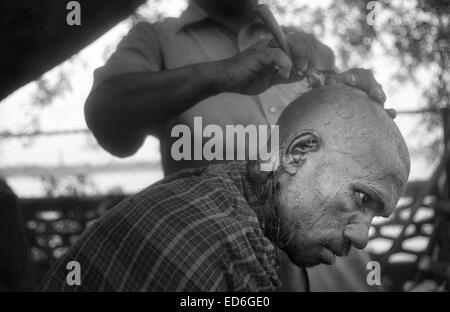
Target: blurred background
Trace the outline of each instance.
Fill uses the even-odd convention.
[[[149,136],[143,147],[132,157],[121,159],[110,155],[99,146],[85,124],[83,105],[92,85],[94,69],[104,64],[120,40],[137,21],[155,22],[168,17],[178,17],[187,6],[187,0],[109,1],[80,1],[82,9],[82,26],[65,26],[66,1],[23,1],[3,1],[0,7],[0,40],[2,48],[0,70],[0,175],[9,186],[4,194],[16,193],[22,210],[25,229],[34,268],[34,278],[38,280],[54,260],[64,253],[66,249],[91,222],[125,195],[136,192],[163,177],[160,161],[159,144],[156,138]],[[449,59],[450,37],[450,1],[425,0],[369,1],[345,0],[340,1],[266,0],[281,25],[298,27],[313,34],[335,51],[338,68],[343,71],[353,67],[371,68],[387,95],[386,107],[395,108],[399,113],[396,121],[408,144],[412,160],[410,184],[396,214],[387,220],[376,219],[371,232],[373,238],[367,249],[389,269],[384,284],[388,289],[402,290],[408,281],[429,278],[445,286],[449,277],[448,260],[449,242],[441,240],[448,232],[439,234],[448,217],[446,173],[448,169],[444,156],[448,113],[446,109],[450,104],[450,70]],[[443,263],[439,272],[431,272],[432,263]]]

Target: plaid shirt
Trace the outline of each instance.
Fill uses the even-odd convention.
[[[95,222],[51,269],[41,283],[41,290],[46,291],[273,291],[281,285],[276,271],[277,263],[275,247],[265,236],[257,215],[258,210],[252,186],[248,179],[247,162],[237,162],[205,168],[188,170],[169,177],[124,200]],[[81,286],[69,286],[65,280],[69,271],[66,267],[67,263],[74,260],[80,262]]]

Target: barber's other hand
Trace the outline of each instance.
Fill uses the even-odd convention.
[[[386,96],[383,91],[381,84],[376,81],[374,76],[371,70],[360,68],[354,68],[339,74],[335,76],[336,82],[341,82],[349,86],[352,86],[359,89],[363,91],[370,97],[377,102],[383,105],[386,100]]]
[[[386,96],[381,85],[376,81],[374,76],[371,70],[360,68],[354,68],[339,74],[333,77],[333,82],[340,82],[346,85],[354,87],[359,89],[363,91],[371,98],[378,103],[383,106],[386,100]],[[386,111],[390,116],[391,118],[395,118],[397,113],[394,109],[386,109]]]
[[[217,62],[215,87],[223,92],[231,92],[252,95],[258,94],[264,91],[273,85],[298,81],[303,77],[291,73],[293,65],[289,57],[278,47],[270,45],[268,39],[263,39],[247,49],[228,59]]]

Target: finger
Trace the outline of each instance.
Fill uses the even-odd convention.
[[[397,115],[397,111],[394,109],[385,109],[385,110],[392,119],[395,119]]]
[[[305,72],[303,73],[307,76],[311,75],[315,70],[317,67],[318,60],[317,59],[317,54],[311,52],[307,55],[308,63],[307,68]]]
[[[288,33],[287,37],[288,37],[289,44],[295,68],[300,71],[303,76],[309,73],[317,66],[317,56],[315,52],[316,39],[312,36],[305,33],[299,32],[293,33]]]
[[[314,71],[318,69],[319,59],[318,60],[319,54],[318,42],[314,37],[310,36],[308,47],[309,49],[307,53],[306,57],[308,60],[308,66],[305,75],[309,76],[309,75],[313,74]]]
[[[317,58],[317,64],[316,66],[317,70],[324,71],[332,71],[336,72],[337,71],[335,63],[335,56],[333,51],[331,48],[324,44],[319,41],[317,44],[317,51],[318,49]]]
[[[304,79],[304,77],[296,74],[291,74],[287,79],[283,78],[282,79],[278,73],[273,77],[271,84],[271,85],[284,84],[296,82],[300,81]]]
[[[381,104],[384,104],[386,97],[382,89],[382,87],[375,79],[371,71],[366,69],[356,68],[357,69],[352,69],[342,74],[338,75],[338,79],[345,84],[351,86],[355,87],[363,91],[370,97]]]
[[[304,46],[291,46],[291,52],[293,59],[294,64],[297,70],[299,70],[302,75],[306,75],[308,69],[311,70],[310,61],[311,57],[311,53],[307,46],[306,45]]]
[[[386,100],[386,96],[383,90],[381,85],[377,83],[377,85],[372,85],[371,89],[368,94],[372,99],[378,102],[383,105],[385,105],[384,104]]]
[[[275,66],[280,77],[284,79],[289,79],[293,64],[289,57],[280,49],[278,48],[269,48],[268,47],[267,52],[270,56],[271,57],[273,66]]]

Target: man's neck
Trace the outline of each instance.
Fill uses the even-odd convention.
[[[281,168],[272,172],[261,171],[260,166],[258,161],[248,161],[247,167],[249,180],[258,199],[259,204],[257,205],[260,212],[256,211],[261,224],[264,228],[264,234],[275,246],[277,253],[277,259],[279,262],[279,268],[278,273],[279,277],[282,282],[282,287],[276,291],[295,291],[297,292],[310,291],[309,280],[306,269],[298,266],[293,263],[285,252],[281,249],[279,245],[284,240],[280,236],[280,231],[277,211],[278,207],[276,198],[278,190],[278,175],[282,172]]]
[[[207,0],[193,0],[214,19],[218,21],[223,24],[230,29],[235,33],[238,33],[241,28],[252,20],[254,16],[254,10],[243,7],[243,9],[238,11],[229,11],[222,9],[216,5],[213,1]]]
[[[256,199],[256,204],[253,208],[257,214],[266,236],[275,244],[277,243],[279,233],[278,206],[277,202],[278,184],[278,176],[281,171],[277,170],[269,172],[263,171],[260,170],[260,163],[257,161],[248,161],[248,176],[252,190]]]

